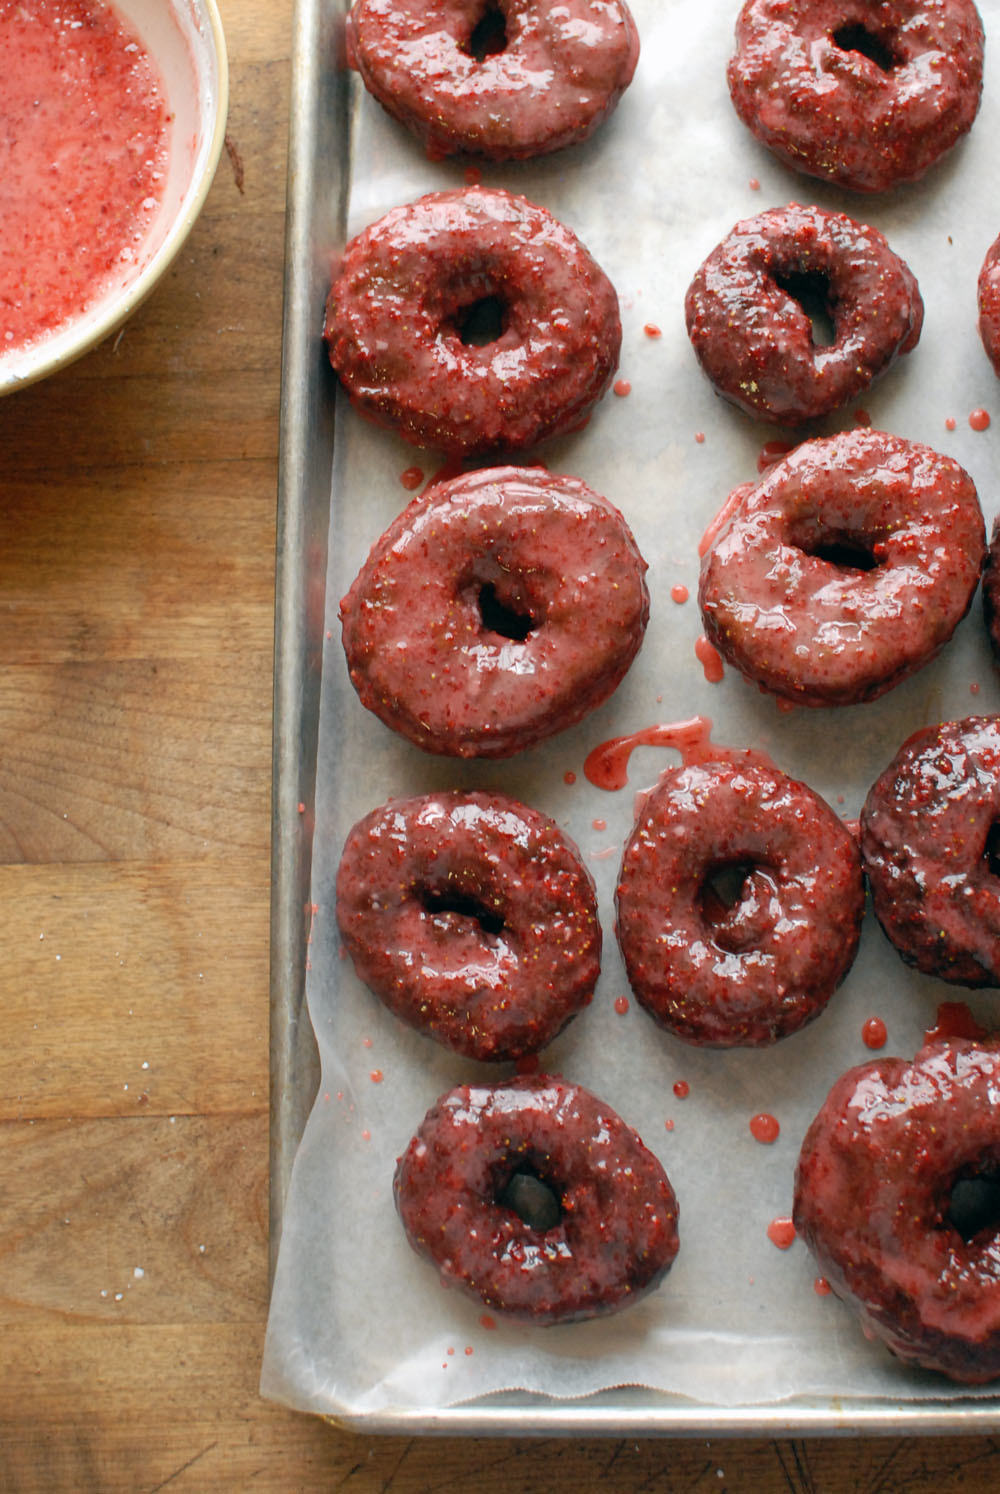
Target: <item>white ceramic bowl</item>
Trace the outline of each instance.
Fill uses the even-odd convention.
[[[97,344],[129,316],[167,270],[194,225],[210,188],[224,143],[228,100],[228,68],[223,29],[215,0],[112,0],[113,7],[140,39],[160,72],[172,118],[167,182],[160,206],[138,255],[86,310],[27,346],[0,354],[0,396],[55,372]]]

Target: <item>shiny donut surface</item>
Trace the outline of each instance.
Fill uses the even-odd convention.
[[[913,274],[878,231],[847,216],[792,203],[739,222],[699,268],[687,292],[685,307],[689,338],[704,372],[720,394],[749,414],[786,426],[799,425],[829,413],[863,392],[901,356],[915,348],[923,325],[923,303]],[[829,320],[833,339],[817,341],[812,312]]]
[[[861,812],[861,849],[877,918],[903,959],[927,974],[968,987],[1000,985],[1000,864],[993,834],[1000,817],[1000,716],[980,716],[936,724],[916,731],[903,745],[869,791]]]
[[[679,1248],[677,1200],[661,1164],[613,1109],[585,1089],[552,1075],[535,1075],[489,1085],[465,1085],[449,1092],[430,1110],[398,1164],[394,1183],[397,1208],[411,1246],[437,1266],[443,1285],[456,1287],[508,1317],[545,1325],[594,1317],[623,1309],[660,1285]],[[528,1223],[520,1200],[540,1191],[546,1195]]]
[[[1000,1234],[994,1213],[979,1220],[967,1186],[976,1179],[995,1182],[1000,1170],[1000,1050],[995,1040],[983,1044],[958,1038],[926,1045],[912,1061],[885,1056],[853,1069],[838,1079],[804,1139],[797,1167],[793,1214],[795,1225],[836,1294],[854,1309],[868,1335],[880,1339],[902,1360],[946,1374],[957,1382],[982,1383],[1000,1376]]]
[[[832,810],[810,788],[771,768],[755,764],[708,763],[668,770],[645,798],[624,852],[616,899],[618,936],[630,983],[640,1002],[665,1027],[684,1040],[702,1046],[762,1046],[787,1036],[818,1016],[855,959],[865,902],[857,842]]]
[[[610,281],[575,234],[544,209],[501,189],[469,187],[431,194],[392,210],[346,245],[328,297],[324,330],[330,360],[353,404],[375,422],[392,427],[409,442],[459,456],[521,449],[580,427],[609,384],[617,366],[622,334],[617,295]]]
[[[578,722],[616,689],[640,647],[649,615],[644,562],[621,512],[581,482],[536,468],[485,469],[431,486],[408,505],[377,542],[341,605],[343,642],[351,680],[365,707],[425,751],[460,757],[505,757]]]
[[[736,490],[719,528],[702,559],[699,598],[707,637],[730,663],[765,690],[808,706],[843,705],[873,700],[928,663],[949,640],[975,595],[986,552],[985,526],[974,482],[958,463],[924,445],[878,431],[859,428],[801,444],[767,471],[759,483]]]
[[[1000,237],[990,247],[985,257],[978,280],[978,298],[979,316],[978,325],[983,346],[996,373],[1000,378]]]
[[[920,177],[970,129],[979,108],[983,75],[984,34],[980,15],[970,0],[746,0],[736,22],[736,48],[727,73],[732,102],[743,123],[786,164],[801,172],[861,192],[880,192]]]
[[[420,138],[433,158],[463,152],[498,161],[526,159],[585,140],[612,111],[633,77],[640,49],[635,21],[623,0],[560,0],[499,0],[491,6],[471,0],[357,0],[347,18],[347,53],[371,93],[385,109]]]
[[[349,832],[338,870],[335,901],[340,932],[359,976],[399,1018],[460,1054],[481,1061],[516,1059],[544,1047],[591,998],[600,970],[602,937],[593,882],[574,845],[547,816],[500,793],[450,791],[391,801],[365,816]]]

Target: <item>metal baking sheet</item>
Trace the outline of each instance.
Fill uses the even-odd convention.
[[[633,519],[622,477],[642,491],[663,487],[662,514],[636,510],[643,549],[658,557],[645,670],[544,765],[551,791],[555,764],[580,768],[585,748],[619,732],[699,713],[713,720],[713,739],[730,746],[757,745],[854,814],[864,788],[908,731],[926,719],[1000,708],[1000,695],[976,618],[967,619],[942,663],[893,694],[891,707],[784,717],[730,674],[711,684],[695,659],[696,611],[670,602],[670,583],[696,581],[695,539],[733,485],[754,475],[756,453],[776,433],[719,404],[701,382],[683,336],[681,299],[693,268],[736,219],[781,201],[817,201],[875,222],[916,270],[929,305],[921,349],[863,400],[875,423],[955,454],[976,477],[988,520],[996,510],[994,434],[972,434],[965,417],[974,404],[999,412],[995,381],[975,338],[974,272],[992,235],[977,181],[988,180],[999,117],[988,71],[985,105],[972,137],[927,183],[879,203],[848,198],[789,174],[744,134],[719,87],[737,4],[707,0],[696,17],[662,16],[656,0],[634,0],[644,49],[637,78],[603,140],[526,169],[483,172],[485,181],[523,191],[573,224],[607,269],[622,295],[625,340],[621,373],[634,387],[619,403],[609,394],[587,432],[545,458],[608,492]],[[430,454],[408,453],[388,437],[369,462],[338,447],[338,399],[319,335],[332,258],[361,218],[436,186],[460,183],[463,167],[426,163],[376,110],[342,62],[343,0],[298,0],[294,36],[278,539],[273,819],[271,1244],[276,1269],[298,1145],[319,1090],[320,1070],[307,990],[318,913],[313,863],[331,855],[321,806],[331,787],[320,764],[323,711],[343,712],[343,805],[380,803],[386,782],[402,793],[423,773],[428,788],[448,781],[447,767],[416,753],[371,764],[371,791],[365,795],[369,723],[357,735],[330,641],[337,606],[328,579],[350,573],[406,494],[397,482],[405,464],[435,469]],[[994,1395],[963,1396],[927,1376],[916,1399],[904,1371],[893,1389],[861,1390],[850,1375],[821,1393],[732,1397],[610,1386],[577,1398],[514,1390],[465,1398],[443,1387],[437,1402],[306,1393],[274,1366],[281,1331],[271,1316],[263,1393],[367,1431],[573,1434],[781,1434],[995,1430],[1000,1414]],[[638,1125],[674,1177],[703,1167],[703,1194],[711,1187],[710,1169],[696,1159],[724,1106],[713,1101],[735,1085],[740,1117],[786,1095],[789,1068],[808,1076],[809,1104],[817,1108],[835,1071],[867,1056],[856,1035],[868,1010],[889,1020],[891,1051],[912,1051],[937,1002],[963,994],[895,969],[871,926],[839,1010],[761,1058],[754,1078],[753,1055],[699,1055],[647,1030],[635,1004],[619,1030],[664,1056],[664,1090],[677,1074],[690,1074],[705,1103],[687,1112],[660,1096],[658,1114],[677,1118],[669,1137]],[[639,754],[627,790],[615,798],[552,790],[546,808],[569,827],[591,859],[605,905],[635,790],[648,786],[665,763]],[[770,1204],[746,1226],[753,1290],[757,1276],[785,1293],[784,1261],[762,1235]],[[747,1200],[754,1203],[753,1172],[794,1166],[796,1121],[777,1160],[749,1151]],[[412,1084],[427,1099],[465,1075],[435,1058]],[[605,1029],[617,1033],[608,1005],[621,983],[606,930]],[[704,78],[673,93],[656,69],[672,50],[671,66]],[[659,657],[665,681],[682,654],[680,688],[665,700],[652,692]],[[648,234],[658,234],[663,258],[655,273],[637,248]],[[627,182],[642,173],[644,217],[636,222]],[[587,1054],[571,1044],[556,1055],[567,1072]],[[414,1262],[423,1298],[437,1291],[432,1272]],[[643,149],[630,159],[627,132],[642,122]],[[627,1093],[606,1095],[636,1124]],[[844,1313],[843,1339],[853,1347],[858,1331]],[[346,1220],[358,1211],[354,1197],[339,1200]],[[810,1270],[800,1243],[797,1287]],[[424,1054],[418,1038],[392,1055]],[[626,207],[609,211],[616,183]],[[1000,15],[983,5],[987,31]],[[944,309],[930,298],[947,289]],[[633,463],[621,469],[622,443]]]

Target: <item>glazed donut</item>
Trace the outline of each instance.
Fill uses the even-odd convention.
[[[819,418],[859,395],[900,356],[916,347],[923,323],[923,305],[914,275],[878,231],[840,214],[792,203],[739,222],[702,264],[688,289],[685,305],[688,335],[702,368],[718,392],[748,413],[786,426]],[[832,344],[816,343],[807,305],[828,316],[833,330]]]
[[[981,716],[924,727],[910,736],[867,794],[860,818],[862,854],[877,919],[902,958],[922,971],[956,984],[974,987],[1000,985],[1000,883],[997,878],[993,832],[1000,815],[1000,716]]]
[[[500,793],[446,792],[392,801],[360,819],[348,835],[335,883],[338,927],[358,975],[400,1019],[468,1058],[490,1061],[518,1058],[546,1046],[591,998],[600,970],[602,938],[593,883],[574,845],[550,818]]]
[[[1000,1051],[995,1040],[984,1044],[960,1038],[926,1045],[912,1062],[885,1056],[853,1069],[838,1079],[805,1137],[797,1167],[793,1219],[837,1295],[852,1306],[867,1331],[900,1358],[967,1383],[983,1383],[1000,1375],[1000,1232],[995,1221],[978,1222],[968,1208],[969,1183],[974,1179],[995,1180],[1000,1162]]]
[[[618,1311],[657,1287],[678,1254],[677,1202],[664,1170],[635,1133],[610,1107],[583,1088],[551,1075],[535,1075],[492,1084],[462,1086],[443,1096],[429,1112],[397,1165],[394,1184],[397,1209],[412,1247],[438,1267],[443,1285],[457,1287],[503,1315],[543,1325],[582,1319]]]
[[[1000,237],[990,247],[983,262],[978,281],[979,330],[983,345],[996,373],[1000,377]]]
[[[784,163],[801,172],[861,192],[879,192],[918,178],[969,130],[978,111],[982,87],[984,36],[981,20],[972,0],[878,0],[746,0],[736,23],[736,50],[726,72],[733,104],[742,122]]]
[[[497,188],[471,187],[430,194],[390,212],[347,244],[328,299],[324,332],[331,362],[354,406],[379,423],[393,427],[408,441],[456,455],[521,449],[582,426],[593,403],[605,392],[617,366],[622,336],[617,296],[609,280],[574,234],[542,208]]]
[[[465,151],[497,162],[530,158],[586,139],[613,110],[634,75],[640,43],[634,21],[623,0],[561,0],[443,0],[356,0],[347,18],[347,54],[370,92],[386,110],[420,138],[434,158]]]
[[[539,469],[500,468],[477,471],[430,487],[407,506],[377,542],[341,605],[344,647],[351,680],[363,704],[389,726],[428,752],[461,757],[506,757],[574,724],[613,693],[640,648],[648,616],[645,563],[619,510],[580,482]]]
[[[791,1034],[818,1016],[851,966],[857,950],[865,901],[857,843],[833,811],[808,786],[764,765],[716,762],[667,770],[645,799],[625,849],[616,896],[618,937],[630,984],[639,1001],[664,1027],[689,1043],[711,1047],[764,1046]]]
[[[803,443],[768,470],[758,484],[734,492],[732,505],[702,558],[699,599],[706,636],[729,662],[765,690],[807,706],[843,705],[873,700],[927,663],[943,647],[968,609],[977,586],[985,553],[985,527],[973,479],[953,460],[919,444],[877,431],[857,429]]]

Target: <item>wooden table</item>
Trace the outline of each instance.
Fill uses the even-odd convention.
[[[261,1401],[256,1391],[267,1303],[269,817],[272,635],[286,128],[292,0],[222,0],[233,74],[229,148],[200,222],[168,280],[120,334],[67,372],[0,403],[0,857],[3,1040],[0,1046],[0,1237],[3,1262],[0,1485],[4,1490],[346,1489],[368,1491],[611,1489],[940,1491],[1000,1487],[1000,1446],[991,1439],[594,1443],[363,1439]]]

